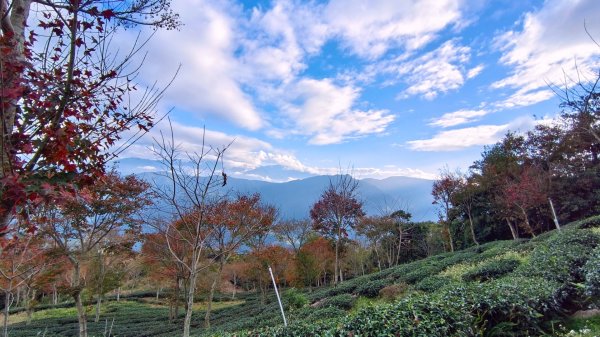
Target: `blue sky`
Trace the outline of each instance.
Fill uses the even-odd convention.
[[[481,0],[362,1],[352,0],[310,1],[266,1],[172,0],[185,25],[178,31],[158,31],[148,45],[148,56],[139,78],[141,84],[166,83],[180,64],[182,69],[161,102],[161,110],[173,109],[170,115],[177,140],[184,150],[192,151],[200,145],[204,125],[208,143],[219,147],[235,139],[226,156],[225,169],[234,176],[267,180],[274,178],[252,173],[254,169],[270,165],[279,165],[289,170],[313,174],[332,174],[351,165],[358,177],[382,178],[397,175],[432,178],[444,167],[465,169],[479,157],[484,146],[495,143],[509,130],[525,132],[538,123],[550,123],[558,111],[558,101],[548,84],[563,86],[579,73],[586,75],[600,67],[600,48],[586,34],[583,24],[600,41],[600,0],[551,0],[547,1]],[[121,156],[151,159],[152,137],[166,127],[162,123]],[[138,167],[142,171],[155,169],[148,164]],[[122,44],[132,35],[121,35]]]

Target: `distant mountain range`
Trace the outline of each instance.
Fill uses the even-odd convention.
[[[278,207],[281,218],[308,218],[310,208],[319,198],[321,194],[335,176],[311,176],[307,173],[295,171],[276,166],[268,166],[238,174],[244,176],[283,182],[274,182],[229,176],[227,186],[228,190],[234,193],[260,193],[263,201]],[[432,202],[431,189],[433,181],[424,179],[397,176],[383,179],[368,178],[359,180],[358,194],[366,213],[370,215],[378,215],[400,209],[407,210],[413,215],[413,220],[417,221],[436,220],[436,213]],[[161,169],[159,163],[151,160],[135,159],[124,159],[118,163],[118,170],[124,174],[136,174],[147,180],[161,183],[154,172]]]

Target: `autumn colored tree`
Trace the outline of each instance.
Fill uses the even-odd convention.
[[[296,267],[298,276],[296,277],[305,285],[311,286],[314,285],[319,286],[324,285],[328,277],[334,269],[335,255],[331,242],[323,237],[318,236],[309,240],[299,250],[296,256]]]
[[[87,318],[85,309],[83,305],[82,292],[85,286],[85,281],[82,277],[82,269],[91,256],[100,248],[110,245],[109,239],[113,233],[134,235],[140,232],[142,223],[139,212],[150,204],[148,191],[149,185],[134,176],[121,177],[114,172],[100,178],[95,184],[82,189],[78,195],[69,197],[65,203],[53,206],[49,205],[37,215],[36,222],[40,224],[40,233],[52,240],[55,246],[55,252],[64,256],[68,259],[73,269],[73,274],[69,291],[76,303],[78,315],[80,337],[87,337]]]
[[[460,180],[452,173],[447,170],[443,170],[439,179],[434,182],[432,188],[432,195],[434,199],[433,203],[439,205],[439,213],[441,222],[443,226],[443,231],[447,238],[447,242],[452,253],[454,250],[454,245],[451,227],[451,218],[450,214],[453,206],[452,202],[454,193],[458,190]]]
[[[261,303],[265,304],[267,290],[269,289],[271,282],[270,275],[268,269],[269,265],[272,269],[276,283],[280,285],[290,281],[289,276],[293,275],[288,271],[293,269],[293,254],[286,248],[276,245],[267,245],[250,253],[249,269],[247,272],[247,276],[257,283],[261,294]]]
[[[96,298],[95,315],[94,322],[99,322],[102,301],[106,293],[118,289],[123,281],[127,267],[125,261],[134,255],[133,246],[138,240],[137,235],[122,235],[113,231],[104,241],[95,253],[93,253],[88,264],[88,271],[87,288]]]
[[[459,208],[463,213],[467,215],[471,237],[471,238],[476,245],[480,245],[475,232],[475,228],[473,212],[477,202],[476,197],[480,186],[474,179],[464,174],[458,174],[458,184],[457,189],[452,196],[452,204]]]
[[[306,219],[298,220],[300,219],[289,219],[287,220],[280,221],[273,226],[273,231],[276,237],[279,241],[290,245],[297,253],[308,239],[311,233],[312,227],[310,220]]]
[[[320,198],[312,207],[310,211],[310,216],[313,222],[313,229],[327,236],[332,237],[335,241],[334,285],[337,285],[341,278],[339,259],[341,242],[344,237],[348,237],[348,230],[353,229],[356,225],[361,217],[365,215],[362,209],[362,204],[357,198],[358,181],[354,179],[349,175],[339,175],[330,181],[328,188],[323,192]]]
[[[234,200],[224,199],[214,203],[211,203],[207,209],[207,223],[211,234],[207,241],[208,254],[211,255],[216,262],[217,266],[209,291],[208,303],[205,314],[205,327],[210,328],[210,317],[213,298],[216,286],[221,279],[224,266],[235,252],[250,238],[255,235],[259,235],[270,231],[276,216],[276,211],[274,207],[262,204],[259,193],[251,195],[238,195]]]
[[[173,240],[169,242],[170,247],[168,247],[165,234],[160,232],[147,234],[144,237],[144,241],[141,250],[141,255],[143,258],[143,262],[147,267],[147,272],[149,277],[153,284],[163,285],[170,285],[171,289],[169,293],[169,321],[172,321],[179,316],[179,312],[181,295],[186,293],[186,289],[188,285],[189,273],[185,266],[173,257],[171,250],[176,253],[179,258],[184,258],[185,254],[184,247],[179,240]],[[180,289],[182,285],[185,289]]]
[[[10,241],[10,246],[1,252],[0,259],[0,289],[4,293],[3,328],[3,337],[9,337],[8,326],[8,321],[10,308],[14,300],[14,291],[20,287],[27,284],[32,280],[34,276],[41,272],[47,264],[45,257],[45,252],[41,244],[42,240],[38,237],[30,234],[23,237]]]
[[[219,148],[212,147],[203,143],[199,147],[198,151],[194,153],[182,153],[175,142],[172,130],[169,138],[164,137],[156,140],[155,153],[165,170],[158,174],[168,183],[162,185],[156,184],[155,193],[160,200],[164,203],[166,208],[161,215],[165,226],[162,232],[165,236],[167,245],[174,259],[186,269],[189,275],[186,298],[186,312],[183,324],[183,337],[189,337],[193,310],[194,297],[199,273],[210,266],[210,260],[206,260],[207,245],[215,228],[211,227],[208,217],[208,212],[211,204],[219,201],[219,192],[226,184],[226,173],[222,171],[218,175],[217,168],[223,166],[223,157],[229,145]],[[171,248],[175,244],[184,246],[185,256]]]
[[[506,208],[512,210],[516,216],[520,217],[525,231],[534,237],[536,236],[535,231],[529,220],[528,212],[532,209],[546,203],[547,196],[543,174],[534,167],[529,166],[525,166],[520,174],[513,180],[506,182],[502,195],[502,202]]]
[[[108,47],[115,33],[124,28],[142,25],[171,29],[179,26],[178,16],[170,10],[170,0],[141,0],[130,2],[118,2],[103,0],[80,1],[52,0],[0,0],[0,116],[2,124],[0,131],[0,232],[7,232],[10,219],[15,213],[22,213],[25,205],[51,201],[55,203],[94,181],[105,173],[105,163],[116,156],[143,133],[153,126],[156,105],[164,91],[152,87],[140,95],[130,95],[139,86],[133,81],[138,68],[133,59],[142,47],[145,41],[132,41],[130,50],[120,54]],[[124,132],[133,128],[132,136],[123,139]]]

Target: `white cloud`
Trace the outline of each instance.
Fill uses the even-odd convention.
[[[420,48],[435,38],[437,33],[443,29],[461,22],[460,0],[389,1],[379,0],[366,2],[358,0],[331,0],[324,10],[324,20],[330,28],[333,34],[340,36],[343,42],[355,53],[360,56],[373,59],[382,55],[388,50],[395,47],[402,47],[409,50]]]
[[[546,100],[556,95],[554,93],[552,90],[538,90],[536,91],[528,92],[524,92],[518,91],[509,97],[501,101],[493,103],[495,106],[501,108],[512,108],[532,105]]]
[[[471,69],[467,72],[467,79],[471,79],[475,77],[481,73],[485,67],[483,66],[485,65],[480,64]]]
[[[201,0],[191,0],[183,2],[174,2],[175,9],[185,23],[179,31],[170,31],[158,30],[147,48],[152,50],[146,60],[142,76],[146,83],[152,83],[157,79],[166,79],[172,74],[180,63],[182,68],[174,82],[167,92],[165,98],[165,104],[182,108],[200,117],[211,115],[219,116],[247,129],[254,130],[264,127],[263,117],[254,104],[252,98],[242,89],[238,76],[242,71],[240,62],[236,58],[237,23],[230,11],[236,11],[226,4]],[[122,34],[123,40],[122,44],[126,46],[134,38],[130,35]]]
[[[176,144],[179,150],[188,153],[199,153],[202,149],[202,143],[214,148],[222,149],[229,145],[224,155],[225,166],[231,169],[246,170],[254,169],[260,166],[269,165],[280,165],[289,169],[305,172],[315,172],[311,168],[304,165],[290,152],[276,148],[269,143],[256,138],[238,135],[232,135],[217,131],[184,125],[173,121],[172,126]],[[160,140],[163,134],[168,141],[171,137],[168,123],[162,122],[154,128],[146,135],[120,155],[120,158],[130,158],[157,159],[152,150],[156,145],[154,140]]]
[[[446,113],[439,118],[433,120],[429,125],[433,126],[437,126],[445,128],[458,125],[472,122],[478,120],[478,118],[486,115],[490,112],[487,110],[459,110],[451,113]]]
[[[468,47],[456,45],[454,41],[447,41],[435,50],[425,54],[419,57],[392,67],[386,70],[395,73],[398,78],[402,78],[409,86],[399,97],[404,98],[416,95],[420,95],[426,99],[432,99],[441,93],[443,93],[460,88],[464,84],[465,78],[465,71],[464,66],[469,60],[471,49]]]
[[[503,53],[500,61],[513,69],[508,76],[492,84],[492,88],[510,88],[518,90],[516,94],[520,105],[533,104],[550,97],[547,92],[539,89],[546,88],[549,83],[561,86],[569,83],[572,79],[576,79],[578,70],[584,73],[590,69],[596,69],[600,64],[598,60],[600,49],[590,38],[584,30],[584,22],[591,34],[597,37],[600,33],[600,21],[596,18],[600,10],[600,2],[596,0],[551,0],[544,2],[543,6],[539,11],[527,13],[524,17],[519,30],[512,30],[504,33],[497,37],[495,42],[497,46]]]
[[[445,131],[438,133],[432,139],[416,140],[407,142],[410,148],[417,151],[451,151],[460,150],[468,147],[492,144],[499,140],[507,130],[508,124],[503,125],[482,125],[474,127]]]
[[[529,117],[522,117],[514,120],[509,123],[500,125],[481,125],[473,127],[452,130],[440,132],[429,139],[409,141],[407,143],[412,150],[421,151],[454,151],[473,146],[480,146],[493,144],[500,140],[508,131],[525,132],[531,129],[536,125],[542,123],[548,123],[548,120],[534,120]]]
[[[355,108],[356,102],[359,96],[359,90],[351,86],[337,86],[329,79],[320,80],[310,79],[302,79],[286,91],[286,100],[282,105],[283,110],[291,117],[295,126],[295,133],[311,136],[309,143],[317,145],[322,145],[342,142],[347,139],[372,134],[376,134],[384,132],[387,126],[395,119],[387,110],[360,110]]]

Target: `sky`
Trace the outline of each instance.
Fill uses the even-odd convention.
[[[233,142],[226,152],[224,169],[233,176],[271,181],[293,180],[295,173],[314,175],[335,173],[350,168],[358,178],[400,176],[434,179],[442,168],[465,170],[481,156],[484,146],[494,144],[509,131],[526,132],[539,123],[549,123],[558,115],[560,101],[553,89],[560,89],[578,79],[589,79],[600,67],[600,48],[590,36],[600,42],[600,0],[425,0],[415,1],[393,0],[269,1],[173,0],[172,4],[184,24],[176,31],[156,31],[145,48],[148,53],[137,80],[143,86],[166,85],[180,68],[159,105],[159,114],[168,111],[176,141],[184,151],[197,151],[204,137],[206,143],[219,148]],[[153,140],[170,128],[164,121],[123,153],[120,158],[152,159]],[[260,169],[274,165],[286,170],[288,176],[273,178]],[[129,45],[137,33],[129,31],[119,35],[118,43]],[[158,167],[147,161],[139,161],[138,171],[153,171]]]

